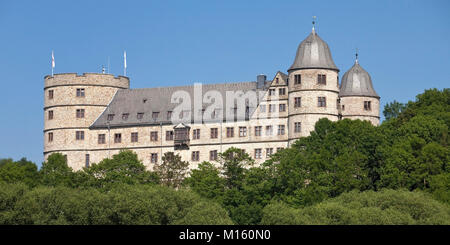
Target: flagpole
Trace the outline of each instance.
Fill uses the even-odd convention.
[[[51,72],[53,78],[54,72],[54,65],[55,67],[54,63],[55,65],[54,58],[54,52],[52,49],[52,62],[51,67],[52,65],[52,71]]]
[[[124,76],[126,76],[126,70],[127,66],[126,59],[126,51],[124,51]]]

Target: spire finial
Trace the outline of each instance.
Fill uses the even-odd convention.
[[[315,26],[316,20],[316,16],[313,16],[313,22],[312,20],[313,27],[312,28],[312,32],[315,33]]]
[[[356,60],[355,58],[355,63],[358,63],[358,48],[356,48],[356,52],[355,54]]]

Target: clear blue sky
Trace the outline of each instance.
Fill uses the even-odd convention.
[[[414,99],[415,95],[429,88],[449,88],[450,76],[450,1],[260,1],[211,1],[14,1],[0,0],[0,64],[2,93],[0,127],[0,158],[10,157],[16,159],[26,157],[40,165],[43,159],[43,77],[51,72],[51,49],[55,51],[56,73],[77,72],[100,72],[110,56],[110,73],[122,74],[123,50],[127,51],[127,74],[131,79],[131,88],[193,84],[195,82],[214,83],[255,80],[257,74],[264,73],[271,79],[278,70],[286,71],[293,61],[298,44],[310,33],[312,16],[317,15],[317,32],[330,46],[333,58],[342,75],[354,63],[354,50],[358,46],[360,64],[371,74],[375,89],[381,97],[382,105],[395,99],[402,102]]]

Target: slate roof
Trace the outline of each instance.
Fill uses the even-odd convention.
[[[368,72],[362,68],[359,64],[357,60],[356,60],[354,65],[346,72],[342,78],[341,83],[339,97],[352,96],[367,96],[379,98],[378,94],[374,90],[371,78]]]
[[[326,42],[322,40],[314,30],[313,30],[309,36],[299,44],[295,59],[292,65],[289,69],[289,71],[299,69],[315,68],[326,69],[330,69],[334,70],[339,71],[334,62],[332,58],[330,50]]]
[[[108,122],[110,127],[122,127],[148,125],[171,124],[171,121],[167,117],[168,111],[173,111],[180,103],[171,103],[172,94],[178,91],[186,91],[190,96],[191,100],[192,120],[194,119],[194,110],[193,106],[194,102],[194,85],[189,86],[165,87],[134,89],[124,89],[118,90],[109,105],[105,110],[90,127],[91,129],[108,127]],[[257,90],[255,82],[224,83],[222,84],[202,84],[202,92],[203,96],[209,91],[217,91],[222,95],[224,108],[226,105],[226,91],[241,91],[245,93],[248,91],[255,91],[261,97],[260,91],[265,91],[272,81],[266,81],[266,85],[264,89]],[[249,105],[249,111],[250,117],[255,110],[261,98],[258,98],[256,105]],[[137,113],[143,113],[142,118],[138,120]],[[114,114],[112,120],[108,120],[108,114]],[[210,104],[203,103],[203,109],[207,108]],[[155,112],[159,112],[156,118],[153,118]],[[128,113],[126,120],[122,115]],[[224,119],[226,111],[222,110]]]

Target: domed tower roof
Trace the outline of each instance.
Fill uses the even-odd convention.
[[[300,44],[297,50],[296,56],[294,62],[288,71],[300,69],[316,68],[321,69],[330,69],[334,70],[339,71],[334,62],[332,58],[330,50],[326,42],[321,39],[318,35],[313,28],[311,34],[304,40]]]
[[[343,76],[341,82],[339,97],[348,96],[366,96],[379,98],[378,94],[374,90],[371,78],[368,72],[362,68],[359,64],[357,58],[355,63]]]

